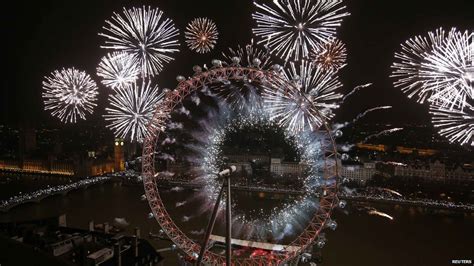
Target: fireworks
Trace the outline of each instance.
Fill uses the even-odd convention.
[[[400,131],[404,129],[405,128],[393,128],[389,129],[383,130],[374,134],[367,136],[362,142],[362,143],[366,143],[369,139],[375,138],[386,135],[392,134],[392,133]]]
[[[292,57],[296,60],[308,57],[310,50],[315,47],[320,43],[328,42],[336,33],[336,29],[341,23],[343,18],[350,14],[344,11],[346,7],[342,4],[342,0],[273,0],[274,7],[264,4],[253,3],[259,11],[255,12],[252,16],[257,23],[257,27],[253,29],[253,33],[261,39],[257,43],[265,43],[272,53],[280,57],[286,61]]]
[[[131,56],[125,53],[115,52],[104,57],[103,57],[97,68],[97,75],[103,78],[102,84],[113,89],[123,88],[130,84],[135,82],[141,72],[134,62]]]
[[[449,139],[450,142],[456,142],[462,145],[466,144],[474,146],[474,107],[468,104],[462,109],[455,109],[443,107],[441,102],[430,105],[430,112],[432,115],[432,121],[435,127],[439,129],[439,134]]]
[[[186,28],[185,36],[187,45],[190,49],[195,51],[199,53],[206,53],[213,49],[216,43],[218,36],[217,28],[214,22],[207,18],[196,18],[190,22]]]
[[[391,216],[383,212],[378,211],[374,209],[375,210],[371,210],[367,213],[370,215],[376,215],[382,217],[383,217],[387,218],[391,220],[395,219]]]
[[[382,188],[383,191],[386,191],[397,196],[401,197],[404,196],[400,193],[394,190],[386,188]]]
[[[237,83],[223,84],[219,86],[214,86],[216,91],[216,95],[226,100],[232,108],[234,110],[238,110],[243,113],[245,113],[257,109],[261,108],[261,103],[259,100],[260,96],[258,92],[259,91],[259,87],[249,81],[241,83]]]
[[[396,53],[395,57],[401,61],[393,64],[394,70],[392,76],[399,79],[393,84],[402,89],[410,97],[417,96],[420,103],[427,101],[430,103],[430,111],[433,116],[432,120],[435,126],[440,129],[439,134],[446,137],[452,142],[457,142],[461,144],[472,143],[473,119],[472,103],[474,95],[474,32],[467,31],[463,32],[458,31],[453,27],[447,35],[442,28],[428,34],[428,38],[419,36],[409,40],[402,47],[402,52]]]
[[[474,32],[459,32],[454,29],[450,32],[450,37],[445,39],[444,42],[431,53],[426,56],[426,62],[423,63],[420,73],[423,79],[427,80],[425,87],[432,91],[431,101],[440,101],[451,106],[458,106],[461,110],[466,104],[466,100],[474,98]]]
[[[344,43],[336,39],[329,42],[321,44],[314,48],[311,55],[311,59],[316,63],[321,65],[325,70],[336,71],[340,69],[345,66],[346,62],[347,52]]]
[[[265,89],[263,95],[266,105],[270,108],[272,115],[272,119],[276,119],[280,124],[285,125],[291,130],[300,131],[309,127],[310,131],[318,128],[323,124],[324,120],[331,119],[334,115],[332,111],[340,106],[336,102],[344,96],[335,91],[343,86],[331,71],[325,71],[320,67],[311,62],[303,60],[299,68],[298,70],[292,61],[289,73],[284,73],[285,77],[293,82],[290,86],[275,86]]]
[[[427,82],[421,78],[420,72],[427,53],[431,52],[437,47],[441,45],[446,38],[445,31],[441,28],[433,32],[428,32],[428,37],[424,36],[417,36],[406,41],[404,45],[402,43],[400,52],[395,53],[395,58],[400,61],[394,63],[392,66],[393,70],[391,77],[398,79],[394,83],[395,87],[398,87],[411,98],[416,95],[418,97],[417,101],[423,103],[430,95],[429,93],[432,88],[427,88]]]
[[[63,69],[60,71],[56,70],[49,75],[51,76],[45,76],[45,81],[43,81],[43,91],[42,96],[44,100],[45,110],[50,110],[52,116],[58,117],[62,122],[69,123],[75,123],[77,118],[84,119],[86,113],[93,114],[93,109],[96,105],[97,97],[98,93],[96,84],[89,75],[74,68]]]
[[[243,236],[250,236],[262,239],[266,239],[268,232],[279,232],[275,236],[280,240],[292,234],[294,230],[284,231],[283,229],[290,224],[298,227],[309,219],[309,215],[318,207],[316,202],[317,198],[316,190],[326,184],[322,174],[325,160],[324,151],[327,147],[326,135],[320,132],[309,132],[309,134],[294,135],[295,132],[289,131],[285,128],[278,125],[269,119],[269,114],[263,109],[251,109],[243,113],[235,112],[225,103],[219,101],[219,108],[216,112],[212,112],[202,120],[198,121],[199,128],[187,128],[176,135],[179,136],[184,132],[190,133],[192,141],[187,140],[181,153],[187,154],[185,157],[189,164],[196,166],[190,169],[191,176],[198,176],[192,182],[204,185],[198,195],[206,204],[200,204],[200,213],[210,210],[218,195],[222,180],[216,177],[222,166],[226,164],[224,160],[224,148],[229,136],[238,136],[243,132],[258,132],[263,135],[270,131],[272,136],[276,134],[283,134],[282,139],[299,154],[301,161],[300,166],[304,174],[301,191],[302,195],[296,199],[280,204],[270,211],[258,210],[244,211],[239,208],[239,198],[233,198],[233,219],[234,233]],[[235,183],[242,182],[235,179]]]
[[[243,48],[240,46],[236,49],[229,48],[229,53],[223,53],[224,58],[231,64],[237,64],[249,67],[254,67],[264,69],[269,69],[272,64],[269,52],[265,50],[261,50],[254,45],[253,38],[251,43],[247,45]],[[237,58],[239,62],[234,62]]]
[[[171,19],[163,17],[163,12],[158,9],[154,9],[142,7],[142,8],[123,9],[123,16],[115,12],[111,21],[106,20],[107,27],[103,27],[105,33],[98,33],[107,39],[102,48],[111,49],[128,53],[132,56],[133,60],[139,64],[142,76],[145,77],[157,75],[162,69],[164,64],[174,60],[169,54],[180,51],[178,49],[179,45],[177,37],[179,33]]]
[[[260,92],[262,91],[260,84],[255,84],[255,82],[245,74],[243,74],[244,76],[241,82],[229,82],[225,80],[220,84],[214,87],[218,96],[226,100],[234,110],[238,110],[242,112],[252,111],[256,109],[261,109]],[[272,63],[269,53],[256,47],[253,41],[244,48],[240,46],[236,49],[229,48],[229,52],[222,54],[227,64],[236,66],[240,66],[242,65],[246,67],[264,69],[269,69]]]
[[[391,76],[398,79],[394,82],[395,87],[400,87],[410,98],[414,96],[418,97],[417,101],[422,103],[427,100],[431,102],[436,101],[441,101],[446,105],[456,105],[461,107],[465,105],[467,97],[473,98],[474,90],[473,86],[474,80],[474,32],[459,32],[453,27],[447,35],[441,28],[433,32],[429,32],[427,37],[418,36],[407,41],[402,47],[402,52],[396,53],[395,58],[401,61],[393,63],[394,70]]]
[[[142,82],[140,86],[135,82],[124,89],[118,90],[116,95],[110,95],[109,100],[111,107],[106,108],[107,114],[104,116],[105,120],[111,123],[106,127],[113,129],[115,134],[117,137],[128,138],[134,141],[142,142],[147,133],[147,127],[150,120],[151,119],[156,106],[163,97],[164,93],[158,94],[158,87],[151,85],[151,82]]]

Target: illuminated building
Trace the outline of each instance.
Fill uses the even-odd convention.
[[[445,165],[438,161],[436,161],[424,167],[408,166],[395,166],[394,176],[407,177],[414,177],[423,179],[429,181],[436,181],[434,180],[443,181],[467,180],[474,181],[474,172],[463,169],[460,166],[455,169],[447,169]]]
[[[125,166],[124,149],[124,140],[120,138],[116,138],[114,144],[114,169],[116,171],[121,171],[125,170]]]
[[[270,172],[274,174],[281,175],[285,175],[289,174],[294,175],[298,175],[302,174],[302,173],[307,166],[305,164],[294,162],[284,162],[279,158],[271,158]]]
[[[368,180],[372,178],[377,172],[375,165],[375,163],[371,162],[367,163],[364,163],[363,166],[357,165],[341,166],[340,170],[341,172],[341,176],[348,179],[352,181],[355,181],[360,183],[364,183]]]

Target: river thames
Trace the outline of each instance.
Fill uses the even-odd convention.
[[[395,266],[406,265],[452,265],[451,260],[462,259],[474,259],[472,240],[474,233],[474,215],[452,214],[424,211],[419,208],[388,205],[369,205],[393,216],[393,220],[378,216],[373,216],[349,203],[345,210],[335,210],[333,217],[339,223],[336,231],[327,231],[327,245],[322,249],[323,265],[391,265]],[[132,234],[134,227],[140,227],[143,236],[157,248],[169,247],[171,243],[164,240],[148,239],[148,232],[158,233],[159,227],[157,222],[147,217],[149,211],[148,202],[139,200],[143,192],[142,186],[123,186],[118,183],[106,183],[72,192],[65,196],[55,196],[45,199],[39,203],[29,203],[12,209],[6,213],[0,213],[0,222],[25,221],[52,217],[66,214],[68,226],[87,229],[89,220],[93,220],[97,223],[112,222],[117,217],[124,218],[130,223],[125,232]],[[207,224],[206,216],[197,216],[198,202],[190,201],[192,191],[175,191],[167,190],[162,193],[163,199],[168,202],[169,212],[185,232],[195,239],[201,239],[202,228]],[[165,259],[164,265],[175,265],[177,256],[173,251],[163,252]],[[274,200],[256,197],[248,197],[248,200],[263,206],[274,204]],[[9,184],[0,186],[3,200],[9,194]],[[186,202],[183,206],[176,206],[171,202]]]

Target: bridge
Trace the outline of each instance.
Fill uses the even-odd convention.
[[[75,190],[80,188],[71,188],[69,189],[60,191],[56,191],[48,194],[41,194],[37,196],[28,197],[23,200],[17,201],[15,201],[9,204],[1,205],[0,210],[2,212],[8,212],[9,210],[21,205],[28,203],[40,203],[43,199],[55,196],[55,195],[59,195],[63,196],[67,195],[70,191]],[[88,187],[83,187],[84,189]]]
[[[254,186],[236,185],[231,185],[232,189],[240,191],[257,192],[273,193],[282,194],[300,195],[304,194],[304,191],[281,188],[265,187]],[[179,180],[181,181],[173,180],[162,179],[157,181],[157,186],[163,188],[176,187],[180,187],[190,189],[201,188],[205,186],[205,184],[196,182],[185,181]]]
[[[254,241],[231,238],[231,244],[234,245],[253,248],[266,250],[273,251],[297,252],[300,250],[300,247],[269,243]],[[212,241],[223,244],[227,243],[226,242],[225,237],[211,234],[209,239]]]
[[[428,199],[417,199],[395,198],[390,198],[378,196],[364,195],[356,194],[352,195],[346,194],[339,194],[337,198],[349,201],[373,203],[381,203],[399,205],[436,209],[467,212],[474,212],[474,205],[470,204],[457,204],[450,202],[430,200]],[[276,193],[281,194],[300,195],[304,194],[304,191],[281,188],[251,186],[237,185],[233,185],[232,188],[236,190],[254,192]],[[158,187],[168,188],[177,186],[179,187],[193,189],[202,187],[206,184],[183,180],[176,180],[160,179],[157,183]]]
[[[70,184],[61,185],[49,188],[39,190],[14,197],[0,204],[0,212],[7,212],[13,208],[28,203],[38,203],[45,199],[57,195],[66,196],[69,192],[80,189],[86,189],[91,185],[103,183],[111,179],[108,177],[96,177],[78,181]]]
[[[339,198],[349,201],[357,202],[380,203],[399,205],[427,208],[430,209],[437,209],[453,211],[474,212],[474,205],[470,204],[457,204],[450,202],[439,201],[431,200],[418,199],[414,200],[410,199],[385,198],[373,196],[369,196],[365,195],[364,196],[358,195],[340,195]]]

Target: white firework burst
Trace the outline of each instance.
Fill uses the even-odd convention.
[[[262,89],[261,85],[256,83],[250,78],[244,74],[243,78],[241,82],[228,82],[224,81],[216,86],[214,86],[217,96],[221,97],[227,101],[233,109],[245,113],[254,111],[256,109],[261,109],[260,93]],[[239,46],[235,49],[229,48],[229,52],[222,54],[227,64],[240,66],[241,65],[246,67],[264,69],[269,70],[272,64],[269,52],[258,48],[254,45],[253,41],[244,47]]]
[[[273,85],[265,88],[263,94],[266,106],[270,109],[272,119],[276,119],[281,125],[285,125],[290,131],[301,131],[306,129],[315,130],[321,126],[325,121],[330,119],[334,116],[333,110],[339,107],[338,101],[344,96],[336,91],[343,86],[338,80],[334,72],[326,71],[321,67],[303,59],[298,69],[293,61],[290,65],[290,71],[284,73],[285,79],[290,80],[291,85]]]
[[[447,138],[451,142],[459,143],[461,145],[467,144],[474,147],[474,107],[470,104],[466,104],[463,109],[457,109],[443,106],[442,102],[432,103],[430,107],[430,112],[432,115],[432,121],[435,128],[439,129],[439,134]]]
[[[402,51],[395,54],[395,58],[399,61],[392,65],[393,71],[391,76],[397,79],[394,83],[395,87],[399,87],[404,92],[411,98],[416,96],[419,103],[427,101],[442,101],[446,104],[464,106],[467,97],[472,97],[474,93],[473,89],[474,77],[474,37],[473,32],[460,32],[453,28],[446,34],[442,27],[433,32],[429,32],[427,36],[417,36],[405,42],[402,46]]]
[[[85,120],[86,113],[92,114],[96,104],[98,92],[96,83],[92,80],[90,76],[83,71],[78,70],[74,68],[64,68],[61,70],[56,70],[49,75],[51,76],[45,76],[45,81],[43,81],[43,91],[42,95],[45,106],[45,110],[51,111],[51,115],[58,118],[65,123],[75,123],[78,118]]]
[[[286,61],[292,57],[296,60],[303,58],[307,58],[311,49],[317,46],[318,43],[323,43],[327,42],[335,35],[337,27],[341,25],[342,19],[350,14],[345,9],[342,0],[273,0],[273,7],[266,4],[253,3],[259,10],[252,15],[258,26],[253,29],[253,33],[260,39],[258,43],[265,43],[273,54],[280,57]]]
[[[398,79],[394,82],[394,86],[399,88],[411,98],[414,96],[418,97],[417,101],[423,103],[430,95],[429,90],[426,89],[426,81],[420,78],[420,71],[422,66],[422,62],[425,61],[426,55],[442,44],[446,37],[445,32],[441,27],[434,32],[429,32],[427,36],[416,36],[408,40],[400,46],[402,51],[395,53],[395,59],[399,61],[392,64],[393,71],[391,77]]]
[[[218,33],[216,25],[213,21],[207,18],[196,18],[190,22],[186,28],[185,34],[186,42],[189,48],[199,53],[206,53],[211,51],[214,47],[217,41],[218,37]]]
[[[452,106],[457,106],[462,110],[466,104],[466,100],[474,98],[474,32],[460,32],[452,30],[451,36],[443,41],[443,43],[427,56],[425,62],[422,63],[422,67],[420,71],[420,75],[422,79],[426,80],[425,87],[432,91],[431,97],[430,101],[439,101]]]
[[[162,100],[164,93],[159,93],[159,90],[157,86],[153,86],[150,81],[141,81],[140,84],[134,83],[123,89],[117,90],[115,95],[109,96],[110,107],[106,108],[107,114],[104,115],[105,120],[110,123],[106,126],[112,129],[117,137],[126,138],[135,141],[142,142],[147,133],[147,127],[154,113],[157,104]]]
[[[241,65],[249,67],[253,67],[263,69],[268,69],[271,67],[272,63],[270,54],[267,50],[263,50],[257,47],[254,43],[253,38],[250,44],[247,44],[244,48],[239,45],[236,49],[229,48],[229,53],[222,53],[223,56],[228,63]]]
[[[132,56],[126,53],[120,52],[113,52],[115,53],[110,53],[106,56],[102,58],[97,68],[97,75],[102,77],[102,84],[108,87],[113,89],[117,89],[122,88],[135,82],[140,75],[140,71],[137,64],[134,61]]]
[[[106,38],[105,45],[101,46],[102,48],[111,49],[128,53],[133,57],[133,60],[139,64],[141,71],[142,77],[145,77],[157,75],[163,68],[164,64],[173,60],[170,54],[178,52],[179,43],[177,38],[179,33],[171,19],[164,17],[163,12],[156,8],[146,7],[141,8],[123,9],[123,15],[114,13],[111,20],[106,20],[107,27],[103,27],[105,33],[98,34]]]

